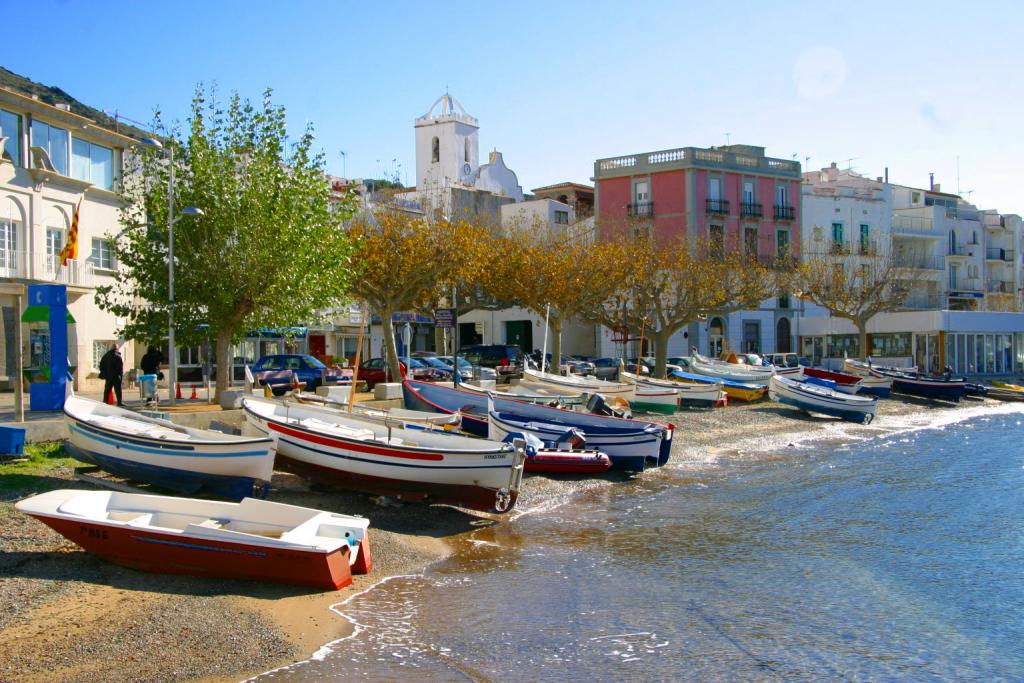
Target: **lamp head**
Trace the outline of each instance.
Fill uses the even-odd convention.
[[[163,150],[163,144],[157,139],[144,137],[139,141],[142,146],[156,148],[154,149]]]
[[[193,206],[189,206],[182,209],[181,214],[183,216],[200,216],[204,215],[204,211],[201,208]]]

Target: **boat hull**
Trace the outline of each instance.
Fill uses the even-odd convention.
[[[773,400],[810,413],[818,413],[857,423],[868,424],[873,420],[877,407],[877,400],[856,397],[820,387],[810,388],[793,381],[775,377],[771,380],[769,386],[769,396]]]
[[[635,436],[609,436],[601,438],[594,438],[589,434],[586,439],[588,448],[596,448],[609,456],[612,468],[637,472],[641,472],[648,466],[650,446],[656,439],[638,441]],[[503,419],[501,415],[492,413],[490,417],[491,439],[503,439],[510,434],[521,433],[531,434],[550,446],[566,431],[563,426],[527,421],[522,422]]]
[[[206,539],[198,539],[137,528],[120,527],[89,520],[74,520],[29,513],[84,549],[115,564],[147,572],[220,578],[253,580],[309,586],[326,590],[335,590],[351,584],[353,567],[349,564],[349,547],[343,547],[330,553],[301,551],[287,548],[272,548]],[[359,570],[368,567],[369,547],[367,543],[360,553],[367,552],[366,565],[360,565]]]
[[[486,438],[488,434],[488,425],[486,415],[487,395],[453,389],[460,397],[465,397],[465,404],[459,408],[449,403],[443,405],[436,400],[443,400],[444,392],[436,395],[434,391],[428,396],[421,391],[413,390],[412,386],[404,381],[402,386],[404,406],[408,409],[449,414],[461,413],[461,430],[473,435]]]
[[[131,435],[81,419],[65,410],[65,419],[70,435],[65,447],[72,457],[97,466],[112,474],[154,484],[178,492],[191,494],[204,492],[236,500],[249,496],[262,497],[266,495],[273,469],[274,453],[272,441],[265,438],[218,442],[196,442],[151,438],[138,434]]]
[[[633,386],[629,384],[608,382],[601,380],[590,380],[579,378],[567,377],[525,368],[523,377],[524,381],[556,393],[595,394],[600,394],[608,399],[619,398],[632,402],[634,398]]]
[[[522,454],[505,444],[489,444],[454,436],[449,438],[464,440],[470,445],[462,452],[451,452],[439,447],[401,448],[373,440],[368,441],[328,434],[258,413],[243,401],[246,420],[258,430],[276,436],[279,468],[320,481],[363,492],[394,496],[406,500],[442,502],[484,511],[505,512],[515,505],[523,469]]]
[[[527,457],[525,468],[528,473],[543,473],[585,475],[590,475],[603,473],[612,467],[612,461],[607,455],[596,451],[580,451],[546,449],[539,451],[536,455]]]
[[[683,382],[701,384],[722,384],[722,389],[729,398],[746,401],[755,401],[764,397],[767,392],[767,386],[737,382],[716,377],[712,377],[695,373],[686,373],[675,370],[671,375]]]

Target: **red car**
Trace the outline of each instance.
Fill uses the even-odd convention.
[[[390,381],[401,381],[391,372],[385,373],[386,362],[383,358],[368,359],[360,365],[358,372],[358,379],[366,382],[367,389],[372,389],[375,384]],[[438,376],[434,369],[415,358],[411,358],[412,378],[421,381],[436,381]],[[406,364],[403,359],[400,363],[400,374],[402,378],[407,376]]]

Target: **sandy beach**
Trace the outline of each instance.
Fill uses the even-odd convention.
[[[291,475],[275,474],[271,500],[369,517],[375,569],[369,576],[356,577],[354,585],[340,591],[318,593],[295,587],[141,573],[115,566],[90,555],[35,520],[13,511],[17,499],[51,488],[85,488],[65,463],[40,476],[21,476],[0,503],[0,571],[0,634],[5,646],[0,662],[0,681],[236,681],[273,668],[306,659],[322,645],[350,633],[351,623],[328,608],[388,576],[417,572],[450,553],[459,535],[484,525],[501,523],[499,517],[442,506],[377,504],[370,496],[320,488]],[[679,412],[670,419],[677,427],[672,458],[687,458],[687,449],[722,449],[723,453],[749,438],[800,435],[842,424],[846,434],[869,433],[878,429],[805,415],[769,401],[706,411]],[[582,482],[533,476],[525,481],[519,505],[533,504],[547,496],[570,492]],[[960,407],[938,406],[912,400],[894,399],[879,403],[879,418],[925,412],[962,410],[982,403],[966,400]],[[615,486],[622,476],[613,473],[596,485]]]

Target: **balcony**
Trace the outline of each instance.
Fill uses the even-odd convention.
[[[729,212],[729,201],[720,199],[706,199],[706,214],[720,214],[727,215]]]
[[[989,279],[986,284],[986,292],[996,294],[1015,294],[1013,281]]]
[[[991,261],[1014,262],[1015,251],[1001,248],[988,248],[986,251],[986,259]]]
[[[948,246],[948,257],[966,258],[969,255],[964,244],[960,243],[950,243]]]
[[[761,203],[744,202],[740,204],[742,217],[748,217],[759,218],[763,216],[763,211]]]
[[[795,207],[788,205],[774,205],[774,218],[777,220],[794,220],[795,214]]]
[[[62,266],[59,258],[45,253],[17,251],[0,251],[0,278],[20,279],[63,284],[80,287],[94,287],[94,265],[83,259],[70,260],[67,266]]]
[[[832,241],[829,246],[829,255],[843,256],[848,255],[851,253],[850,245],[844,242]]]
[[[982,284],[979,278],[958,278],[958,279],[950,281],[948,289],[958,291],[971,291],[978,292],[982,291]]]
[[[1005,230],[1005,220],[1001,215],[987,213],[983,215],[983,223],[985,228],[991,230]]]
[[[858,254],[862,256],[868,256],[872,257],[881,255],[879,249],[875,240],[865,239],[861,238],[858,242]]]
[[[892,216],[891,230],[893,234],[916,237],[939,238],[944,236],[933,231],[933,223],[931,218],[911,216],[905,216],[896,214]]]
[[[944,270],[944,261],[940,257],[930,256],[920,256],[900,254],[896,254],[894,258],[894,265],[904,268],[933,271],[940,271]]]
[[[917,294],[909,296],[903,303],[902,307],[906,309],[919,310],[936,310],[942,308],[940,304],[941,298],[936,294]]]
[[[655,215],[653,202],[648,201],[634,203],[627,206],[629,216],[638,217],[651,217]]]

